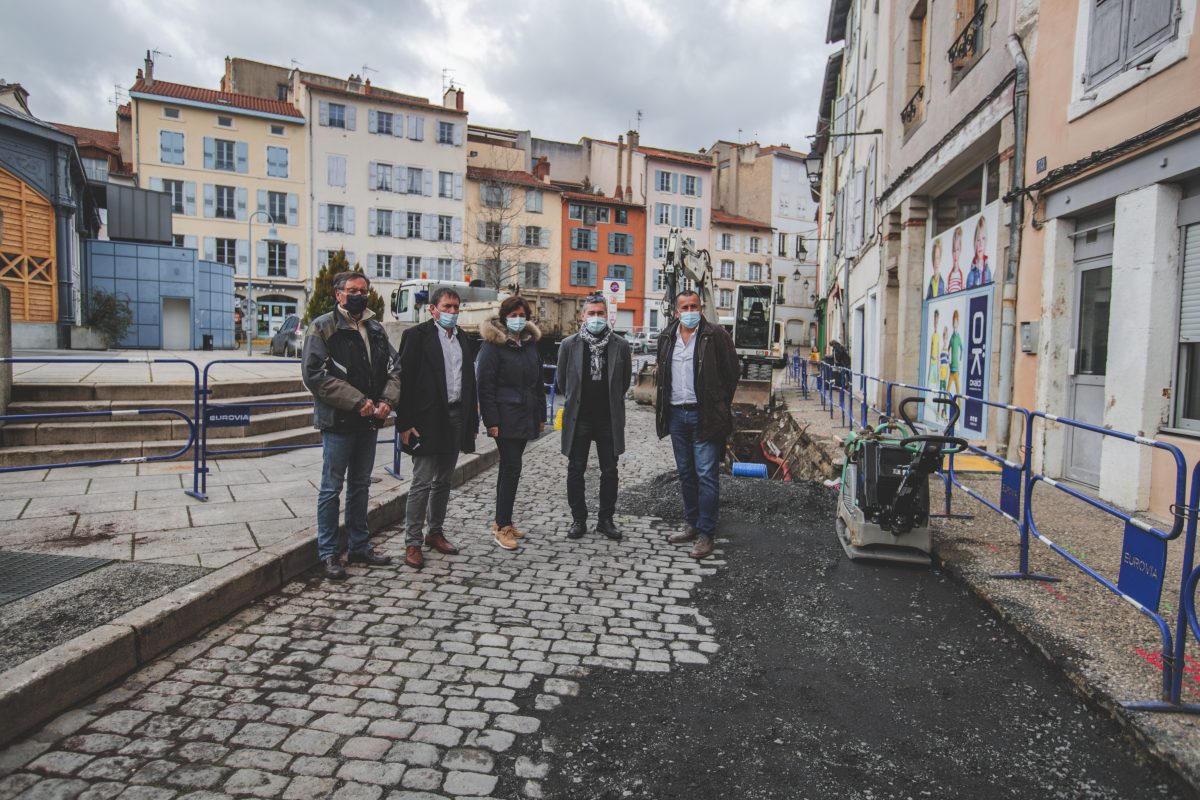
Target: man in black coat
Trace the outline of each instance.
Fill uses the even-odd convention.
[[[452,477],[460,453],[474,452],[479,417],[475,381],[475,344],[456,326],[461,299],[452,288],[438,287],[430,299],[431,319],[404,332],[399,350],[401,390],[396,423],[404,447],[413,457],[413,477],[406,504],[406,564],[418,570],[424,566],[421,542],[443,553],[457,555],[458,549],[446,539],[443,528]],[[428,517],[428,534],[421,538]]]
[[[632,361],[628,342],[608,326],[606,301],[602,295],[591,295],[584,301],[579,332],[564,339],[560,346],[555,390],[564,396],[562,423],[562,453],[568,457],[567,494],[574,521],[566,535],[573,540],[582,537],[586,530],[587,516],[584,475],[591,446],[594,441],[600,468],[599,507],[596,531],[614,541],[623,537],[613,520],[618,490],[618,458],[624,451],[625,399],[632,377]]]

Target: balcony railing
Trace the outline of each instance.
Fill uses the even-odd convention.
[[[924,87],[922,84],[916,91],[902,110],[900,115],[903,123],[907,125],[913,122],[919,113],[924,94]]]
[[[948,50],[948,59],[955,68],[961,68],[980,51],[984,19],[987,7],[987,3],[982,3],[964,27],[954,42]]]

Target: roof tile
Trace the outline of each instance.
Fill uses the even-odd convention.
[[[130,92],[225,106],[231,109],[238,109],[294,118],[298,121],[304,121],[304,116],[293,105],[287,102],[201,88],[158,80],[154,80],[152,85],[148,85],[144,79],[139,78],[131,88]]]

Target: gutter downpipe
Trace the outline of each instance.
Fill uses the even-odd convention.
[[[1009,235],[1009,246],[1003,286],[999,376],[999,402],[1008,405],[1012,404],[1015,364],[1015,310],[1017,294],[1017,276],[1021,251],[1024,197],[1018,194],[1010,206]],[[1007,47],[1014,62],[1016,74],[1014,92],[1014,137],[1012,175],[1010,193],[1019,193],[1024,187],[1025,165],[1025,150],[1028,120],[1029,63],[1018,35],[1012,34],[1007,41]],[[1000,414],[996,444],[999,452],[1007,458],[1012,415]]]

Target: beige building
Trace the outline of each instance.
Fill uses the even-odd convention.
[[[561,288],[561,246],[562,240],[561,189],[548,181],[549,165],[543,161],[531,172],[525,170],[472,166],[467,169],[465,259],[467,280],[477,279],[494,288],[522,287],[558,293]],[[512,154],[493,152],[492,156],[507,160]]]
[[[359,263],[386,300],[403,280],[427,278],[433,280],[462,280],[464,273],[464,253],[467,115],[461,89],[450,88],[439,106],[426,98],[377,87],[355,75],[343,79],[241,59],[227,59],[223,86],[229,90],[273,97],[286,95],[309,119],[307,146],[312,166],[308,206],[309,243],[318,267],[327,263],[330,254],[344,248],[351,264]]]
[[[169,192],[174,206],[173,227],[177,245],[198,248],[200,258],[235,265],[238,298],[245,300],[248,280],[253,283],[257,337],[270,337],[287,314],[303,312],[311,266],[308,238],[308,163],[304,116],[291,102],[264,99],[156,80],[153,62],[148,59],[130,90],[129,118],[118,115],[118,130],[126,163],[130,162],[140,187]],[[278,232],[278,241],[266,240],[271,226]]]
[[[771,251],[773,230],[769,224],[715,209],[711,214],[712,220],[710,254],[715,280],[714,287],[718,316],[730,324],[737,313],[736,305],[738,284],[752,283],[757,284],[770,283],[774,286]]]

